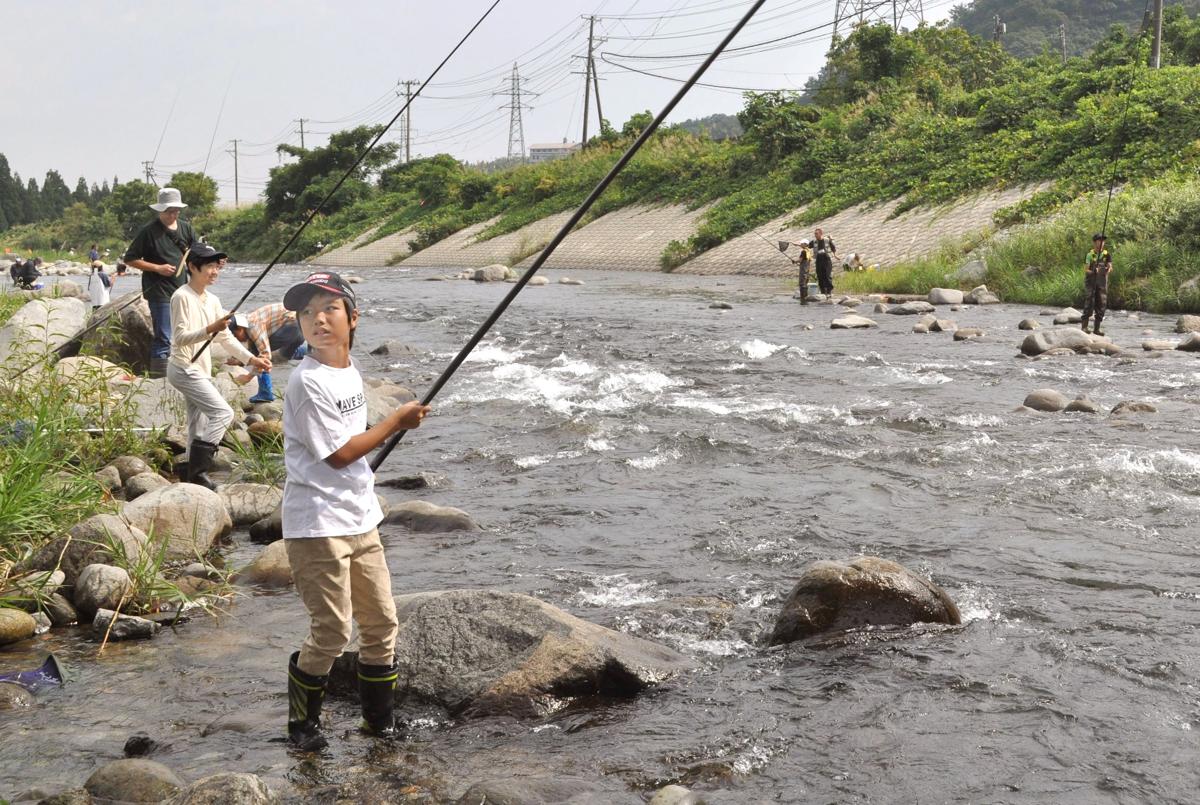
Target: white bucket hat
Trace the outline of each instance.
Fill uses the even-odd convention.
[[[158,203],[149,205],[151,209],[161,213],[171,208],[185,208],[189,206],[181,201],[181,194],[178,189],[165,187],[159,190],[158,197]]]

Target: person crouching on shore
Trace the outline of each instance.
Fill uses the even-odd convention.
[[[229,319],[216,296],[207,290],[218,278],[228,256],[207,244],[197,242],[190,250],[187,260],[187,283],[174,292],[170,301],[170,315],[172,324],[171,351],[166,374],[168,382],[185,397],[189,445],[186,481],[215,490],[215,485],[207,475],[218,447],[234,417],[234,412],[219,392],[212,378],[211,350],[206,349],[199,357],[194,358],[210,336],[219,341],[239,359],[261,371],[271,371],[269,356],[255,356],[235,339],[227,329]]]

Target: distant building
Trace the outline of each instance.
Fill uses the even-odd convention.
[[[569,156],[580,149],[580,143],[569,143],[564,139],[562,143],[538,144],[531,145],[529,149],[529,162],[541,162],[553,160]]]

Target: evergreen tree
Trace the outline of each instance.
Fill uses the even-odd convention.
[[[55,170],[48,170],[42,184],[40,206],[40,220],[55,220],[61,217],[63,211],[73,202],[71,191],[59,173]]]
[[[22,196],[22,218],[24,223],[31,223],[41,220],[41,194],[35,179],[31,177],[26,184],[24,192]]]
[[[81,176],[78,180],[75,190],[72,196],[72,201],[87,203],[89,200],[89,191],[87,182],[85,178]]]
[[[0,214],[4,216],[5,224],[1,229],[5,229],[19,223],[22,212],[19,189],[19,176],[16,181],[11,174],[8,162],[4,155],[0,153]]]

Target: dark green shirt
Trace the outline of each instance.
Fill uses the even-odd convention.
[[[156,264],[168,264],[177,267],[182,259],[184,250],[196,242],[194,231],[188,222],[179,219],[177,231],[168,230],[157,217],[136,234],[123,258],[126,263],[140,259]],[[150,302],[169,302],[173,293],[187,281],[186,268],[182,274],[170,277],[147,271],[142,271],[141,285],[144,298]]]

